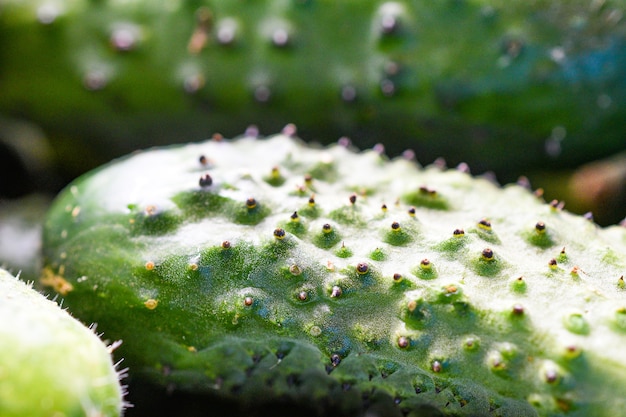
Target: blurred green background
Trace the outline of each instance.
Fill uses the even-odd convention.
[[[280,132],[285,125],[294,123],[302,140],[327,144],[347,136],[358,149],[383,144],[390,158],[412,149],[420,165],[427,165],[442,157],[450,168],[466,162],[473,174],[494,176],[503,185],[524,176],[544,199],[564,201],[566,209],[580,214],[592,212],[594,221],[603,226],[617,223],[626,217],[626,5],[623,0],[437,0],[378,1],[368,0],[152,0],[0,0],[0,260],[16,269],[34,270],[37,229],[50,199],[72,179],[112,159],[141,148],[208,139],[218,133],[230,138],[252,131],[262,136]]]

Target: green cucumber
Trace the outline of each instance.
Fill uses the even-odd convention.
[[[623,149],[626,114],[626,29],[623,0],[517,0],[363,1],[359,0],[149,1],[107,1],[2,0],[0,18],[0,113],[40,124],[49,135],[68,177],[138,148],[207,138],[216,132],[233,138],[248,124],[255,124],[262,134],[278,131],[287,121],[297,124],[303,137],[328,143],[346,135],[364,149],[384,140],[391,156],[411,147],[423,164],[444,156],[452,166],[466,161],[476,173],[492,169],[507,183],[530,168],[570,167]]]
[[[86,327],[56,304],[4,269],[0,269],[0,414],[4,417],[51,417],[116,417],[121,415],[124,407],[123,390],[119,380],[120,376],[112,361],[111,351],[118,343],[107,346],[92,329]]]
[[[486,178],[474,177],[462,169],[447,169],[437,165],[422,167],[407,158],[387,158],[379,148],[356,153],[343,142],[319,150],[285,134],[267,138],[241,137],[136,152],[75,180],[56,198],[44,225],[44,283],[57,290],[72,313],[125,343],[116,352],[130,368],[130,395],[138,400],[134,413],[148,415],[169,405],[180,415],[201,415],[227,403],[227,415],[263,415],[258,411],[288,408],[290,414],[322,415],[579,416],[616,416],[626,407],[626,363],[622,348],[626,340],[626,228],[618,226],[600,228],[588,219],[565,211],[558,202],[546,203],[522,182],[501,187]],[[142,394],[151,386],[161,395]]]

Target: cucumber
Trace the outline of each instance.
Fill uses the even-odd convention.
[[[437,165],[422,167],[407,158],[388,159],[379,148],[356,153],[343,142],[319,149],[284,134],[262,139],[244,137],[147,150],[116,160],[74,181],[56,199],[44,221],[44,283],[58,293],[72,313],[124,343],[116,352],[130,369],[130,394],[138,416],[166,410],[177,415],[435,416],[616,416],[626,408],[626,360],[622,352],[626,339],[626,227],[600,228],[587,218],[566,212],[559,202],[545,202],[522,182],[502,187],[485,178]]]
[[[626,36],[623,0],[510,0],[368,1],[342,0],[99,1],[5,0],[0,1],[0,114],[36,122],[48,133],[68,179],[124,153],[154,145],[198,140],[218,133],[231,137],[241,134],[248,124],[254,124],[262,134],[279,131],[286,123],[296,123],[303,138],[328,143],[347,135],[362,149],[384,141],[390,156],[412,148],[424,164],[443,156],[452,167],[464,161],[476,172],[493,171],[506,183],[533,168],[569,167],[625,149],[626,105]]]
[[[5,270],[0,268],[0,414],[4,417],[48,417],[52,416],[77,417],[93,416],[106,417],[120,417],[126,404],[123,398],[124,390],[120,383],[120,374],[112,361],[111,351],[117,344],[105,345],[93,328],[88,328],[61,308],[54,301],[47,299],[34,289]]]

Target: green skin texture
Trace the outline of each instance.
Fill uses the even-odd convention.
[[[108,164],[76,180],[57,197],[45,221],[43,246],[46,281],[64,289],[64,305],[85,322],[95,322],[107,335],[125,341],[116,354],[124,358],[136,387],[152,384],[170,392],[188,394],[209,408],[213,401],[233,401],[231,410],[250,415],[265,404],[292,402],[301,415],[360,415],[368,410],[386,415],[531,416],[615,416],[626,407],[626,362],[622,351],[626,338],[626,294],[621,276],[626,272],[626,228],[600,228],[588,220],[547,204],[522,185],[499,186],[461,171],[431,166],[423,168],[404,158],[389,159],[374,150],[357,153],[339,144],[322,149],[307,147],[296,138],[278,135],[265,139],[245,137],[144,151]],[[491,231],[478,225],[483,217],[491,222]],[[212,184],[201,186],[199,180],[209,173]],[[420,267],[425,258],[430,259],[430,270]],[[534,226],[541,221],[546,225],[542,233]],[[454,229],[464,229],[463,236],[453,236]],[[494,257],[482,254],[489,247]]]
[[[59,307],[55,302],[48,299],[34,289],[5,270],[0,269],[0,413],[4,417],[43,416],[76,417],[112,417],[121,415],[123,405],[122,390],[118,373],[113,364],[110,350],[96,334]]]
[[[262,133],[279,131],[286,122],[296,123],[305,139],[330,142],[347,135],[365,149],[386,137],[390,156],[412,147],[426,164],[443,155],[453,165],[466,161],[477,173],[492,169],[506,182],[515,180],[522,168],[570,167],[623,150],[626,113],[626,20],[617,18],[625,11],[621,0],[591,3],[587,0],[524,0],[362,1],[358,0],[248,1],[70,1],[60,9],[43,0],[2,0],[0,19],[0,114],[33,121],[45,128],[69,178],[119,155],[152,145],[194,141],[217,132],[229,137],[241,134],[245,125],[256,124]],[[187,46],[198,27],[196,14],[204,6],[212,13],[206,46],[190,52]],[[236,25],[233,42],[224,44],[220,37],[233,21]],[[346,85],[356,89],[356,100],[349,102],[340,98]],[[289,33],[285,46],[271,40],[277,29]],[[196,76],[204,80],[197,90],[185,92],[185,83],[192,86]],[[254,95],[258,88],[269,90],[267,103]],[[386,34],[382,22],[397,21],[395,29]],[[545,152],[546,142],[561,150],[552,156]],[[381,85],[393,85],[394,93],[387,97]],[[94,92],[84,86],[89,78]]]

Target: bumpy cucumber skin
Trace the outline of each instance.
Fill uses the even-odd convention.
[[[626,331],[626,295],[622,276],[626,270],[626,229],[619,227],[600,229],[588,220],[541,201],[521,185],[500,187],[457,170],[421,169],[403,158],[390,162],[373,150],[358,155],[338,145],[321,151],[308,149],[291,137],[278,136],[267,139],[239,138],[137,153],[77,180],[60,195],[46,218],[44,238],[45,284],[56,288],[74,314],[125,341],[117,354],[124,356],[138,385],[153,384],[201,401],[230,401],[246,413],[275,402],[295,404],[302,413],[356,415],[370,411],[390,416],[427,409],[435,415],[498,416],[612,416],[624,409],[626,364],[621,353]],[[340,240],[325,237],[336,232]]]
[[[424,164],[444,155],[452,165],[467,161],[475,171],[493,170],[508,182],[520,175],[520,167],[573,166],[623,149],[626,114],[626,36],[623,1],[552,0],[526,1],[469,0],[343,1],[304,0],[282,1],[73,1],[62,4],[41,0],[2,0],[0,19],[0,112],[40,123],[49,133],[66,167],[76,164],[74,174],[118,156],[149,145],[194,141],[218,132],[231,137],[242,133],[242,126],[255,123],[263,133],[278,131],[287,121],[297,124],[303,137],[329,142],[349,135],[362,149],[384,140],[391,155],[412,147]],[[197,22],[202,10],[210,12],[213,19]]]
[[[109,349],[97,335],[57,305],[5,270],[0,269],[0,413],[3,417],[48,416],[83,417],[87,416],[110,417],[120,416],[123,408],[122,388]]]

